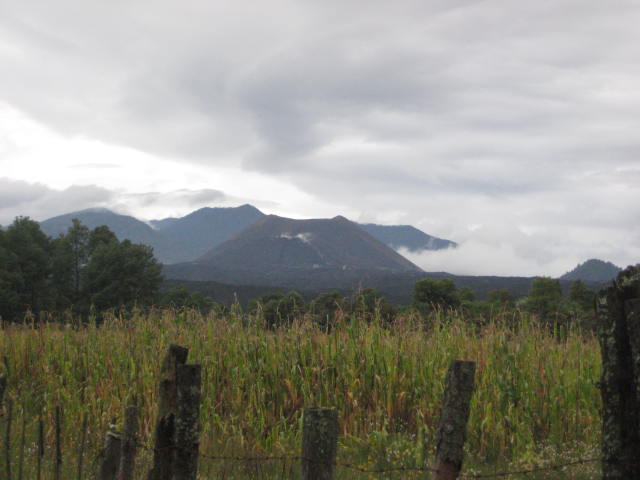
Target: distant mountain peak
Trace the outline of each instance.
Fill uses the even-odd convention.
[[[265,216],[261,211],[249,204],[245,204],[238,207],[204,207],[179,218],[170,218],[152,221],[151,225],[164,235],[189,247],[190,260],[197,258],[217,245],[227,240],[240,231]]]
[[[412,251],[429,250],[456,247],[454,242],[431,236],[409,225],[387,226],[369,224],[358,225],[341,215],[323,219],[295,220],[272,214],[266,215],[253,205],[245,204],[236,207],[204,207],[178,218],[167,218],[142,222],[130,216],[118,213],[103,207],[90,208],[55,217],[42,222],[43,229],[51,236],[66,232],[73,218],[78,218],[90,228],[105,224],[121,239],[128,238],[136,243],[142,243],[152,246],[159,260],[165,264],[195,260],[219,245],[237,235],[252,224],[262,225],[271,232],[274,239],[319,249],[318,242],[331,242],[335,239],[329,235],[326,239],[315,231],[335,229],[339,224],[346,231],[366,233],[386,246],[396,250],[405,249]]]
[[[104,207],[91,207],[89,208],[83,209],[64,214],[59,215],[52,217],[47,220],[62,218],[74,218],[74,216],[81,216],[89,214],[95,214],[117,216],[122,215]],[[126,216],[125,214],[121,216]]]
[[[281,269],[305,269],[318,267],[340,269],[402,271],[421,271],[418,267],[360,228],[354,223],[341,216],[330,219],[316,219],[298,220],[268,214],[230,239],[214,248],[198,259],[198,263],[209,265],[215,268],[241,270],[260,270],[266,273]]]
[[[410,225],[381,225],[367,223],[369,224],[359,224],[360,227],[378,239],[396,250],[405,249],[410,251],[437,250],[452,248],[456,248],[458,244],[453,241],[432,236]]]
[[[105,225],[121,240],[127,239],[133,242],[153,246],[155,256],[163,263],[174,263],[188,260],[189,256],[185,254],[185,246],[166,237],[146,223],[131,216],[120,214],[104,208],[90,208],[61,215],[48,219],[40,223],[42,229],[47,235],[54,237],[67,232],[72,223],[72,219],[77,218],[84,225],[91,229]]]
[[[572,270],[561,276],[560,279],[569,281],[580,280],[589,282],[604,283],[613,280],[622,269],[610,262],[592,258],[578,265]]]

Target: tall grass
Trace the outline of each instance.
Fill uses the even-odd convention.
[[[339,461],[354,463],[366,468],[417,467],[428,466],[434,450],[445,374],[452,359],[467,359],[477,362],[476,381],[466,447],[470,469],[485,472],[517,466],[536,466],[592,455],[600,441],[600,398],[596,386],[600,371],[600,359],[596,339],[574,328],[555,332],[525,317],[504,321],[497,319],[480,328],[455,314],[436,314],[427,329],[422,318],[406,315],[390,326],[344,318],[327,334],[303,319],[287,330],[265,330],[260,319],[238,315],[205,317],[191,310],[159,310],[122,318],[110,315],[99,328],[94,324],[79,328],[70,325],[10,326],[0,333],[0,353],[5,356],[9,382],[8,393],[33,425],[39,415],[52,416],[55,405],[61,405],[64,413],[65,462],[69,469],[77,451],[83,412],[89,412],[88,457],[95,458],[112,417],[120,416],[126,405],[136,403],[141,409],[141,439],[150,444],[157,399],[156,385],[160,361],[170,342],[189,347],[189,361],[203,365],[202,434],[201,451],[210,455],[298,455],[301,441],[300,421],[302,408],[309,406],[329,406],[339,410],[341,429]],[[225,467],[203,460],[203,471],[220,472]],[[274,466],[283,478],[289,478],[291,467]],[[54,427],[48,425],[46,434],[50,446]],[[31,433],[27,443],[33,451],[35,438]],[[25,479],[34,467],[31,459]],[[411,478],[407,473],[396,478]]]

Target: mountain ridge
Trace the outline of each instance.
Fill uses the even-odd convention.
[[[100,225],[107,225],[120,240],[128,239],[135,243],[141,243],[154,247],[154,253],[161,263],[169,264],[193,261],[213,248],[234,236],[255,222],[267,216],[257,208],[247,203],[237,207],[205,207],[194,211],[182,217],[171,217],[145,222],[128,215],[123,215],[104,208],[91,208],[68,213],[47,219],[40,223],[46,234],[56,236],[67,231],[73,218],[77,218],[90,229]],[[359,224],[353,223],[362,230],[397,251],[403,248],[413,251],[417,249],[437,249],[455,246],[455,242],[434,237],[408,225],[396,226],[368,224]],[[350,221],[341,216],[337,216],[345,221]]]
[[[337,216],[331,219],[319,219],[297,220],[271,215],[267,215],[197,259],[198,263],[208,264],[220,268],[250,269],[273,267],[296,268],[318,268],[322,267],[348,269],[387,269],[391,271],[420,270],[417,266],[343,216]]]
[[[410,225],[383,225],[368,223],[359,223],[358,225],[376,238],[382,241],[396,250],[404,248],[412,252],[424,250],[435,250],[455,248],[459,245],[455,242],[430,235]]]
[[[195,259],[217,245],[225,241],[254,222],[263,217],[264,213],[251,205],[245,204],[238,207],[205,207],[194,211],[182,217],[150,221],[162,234],[190,247],[192,254],[191,259]]]
[[[91,208],[56,216],[40,222],[43,232],[49,236],[54,237],[65,233],[72,224],[72,219],[77,218],[84,225],[90,229],[106,224],[119,240],[128,239],[134,243],[141,243],[153,247],[155,256],[165,263],[177,263],[189,260],[191,257],[186,246],[159,233],[146,223],[131,216],[119,214],[110,210],[102,208]]]
[[[603,283],[613,280],[622,269],[611,262],[605,261],[598,259],[592,258],[578,265],[572,270],[559,277],[559,279],[568,281],[579,280],[592,282]]]

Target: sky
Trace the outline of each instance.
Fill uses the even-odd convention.
[[[560,275],[589,258],[600,258],[624,266],[640,262],[640,33],[640,4],[635,0],[542,0],[527,3],[508,0],[287,1],[155,0],[5,0],[0,3],[0,224],[8,225],[19,214],[40,220],[83,208],[105,207],[146,220],[183,215],[203,206],[234,206],[249,202],[267,213],[300,218],[346,216],[354,221],[413,225],[429,234],[459,242],[459,249],[406,255],[425,270],[477,275]]]

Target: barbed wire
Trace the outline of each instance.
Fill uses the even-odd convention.
[[[377,474],[407,472],[432,473],[441,473],[437,468],[429,467],[411,467],[403,466],[388,468],[367,468],[352,463],[338,462],[326,462],[298,455],[252,456],[214,455],[200,452],[199,457],[208,460],[226,462],[240,462],[247,463],[281,461],[298,462],[304,461],[319,464],[330,465],[362,473],[373,473]],[[548,466],[498,472],[487,474],[461,473],[457,476],[461,478],[478,479],[503,478],[516,475],[525,475],[562,470],[566,468],[593,463],[600,462],[602,458],[584,458]],[[184,449],[184,447],[169,446],[159,449],[137,442],[136,446],[148,451],[157,452],[173,449]]]
[[[351,463],[337,461],[333,462],[325,462],[298,455],[254,455],[250,456],[232,455],[214,455],[199,451],[199,457],[210,461],[250,463],[265,462],[301,462],[320,463],[361,473],[380,474],[405,472],[428,473],[439,473],[438,469],[431,467],[418,467],[400,466],[388,468],[370,468]],[[601,462],[603,458],[583,458],[552,465],[497,472],[485,474],[479,473],[459,473],[458,478],[479,479],[504,478],[517,475],[529,475],[547,472],[559,471],[568,468],[594,463]],[[182,449],[185,447],[169,446],[160,449],[138,441],[134,444],[139,448],[151,452],[165,452],[169,450]],[[8,419],[6,415],[0,415],[0,425],[7,423]],[[103,453],[99,453],[94,461],[94,465]],[[115,432],[108,432],[117,437],[121,436]],[[623,465],[630,466],[628,463]]]

